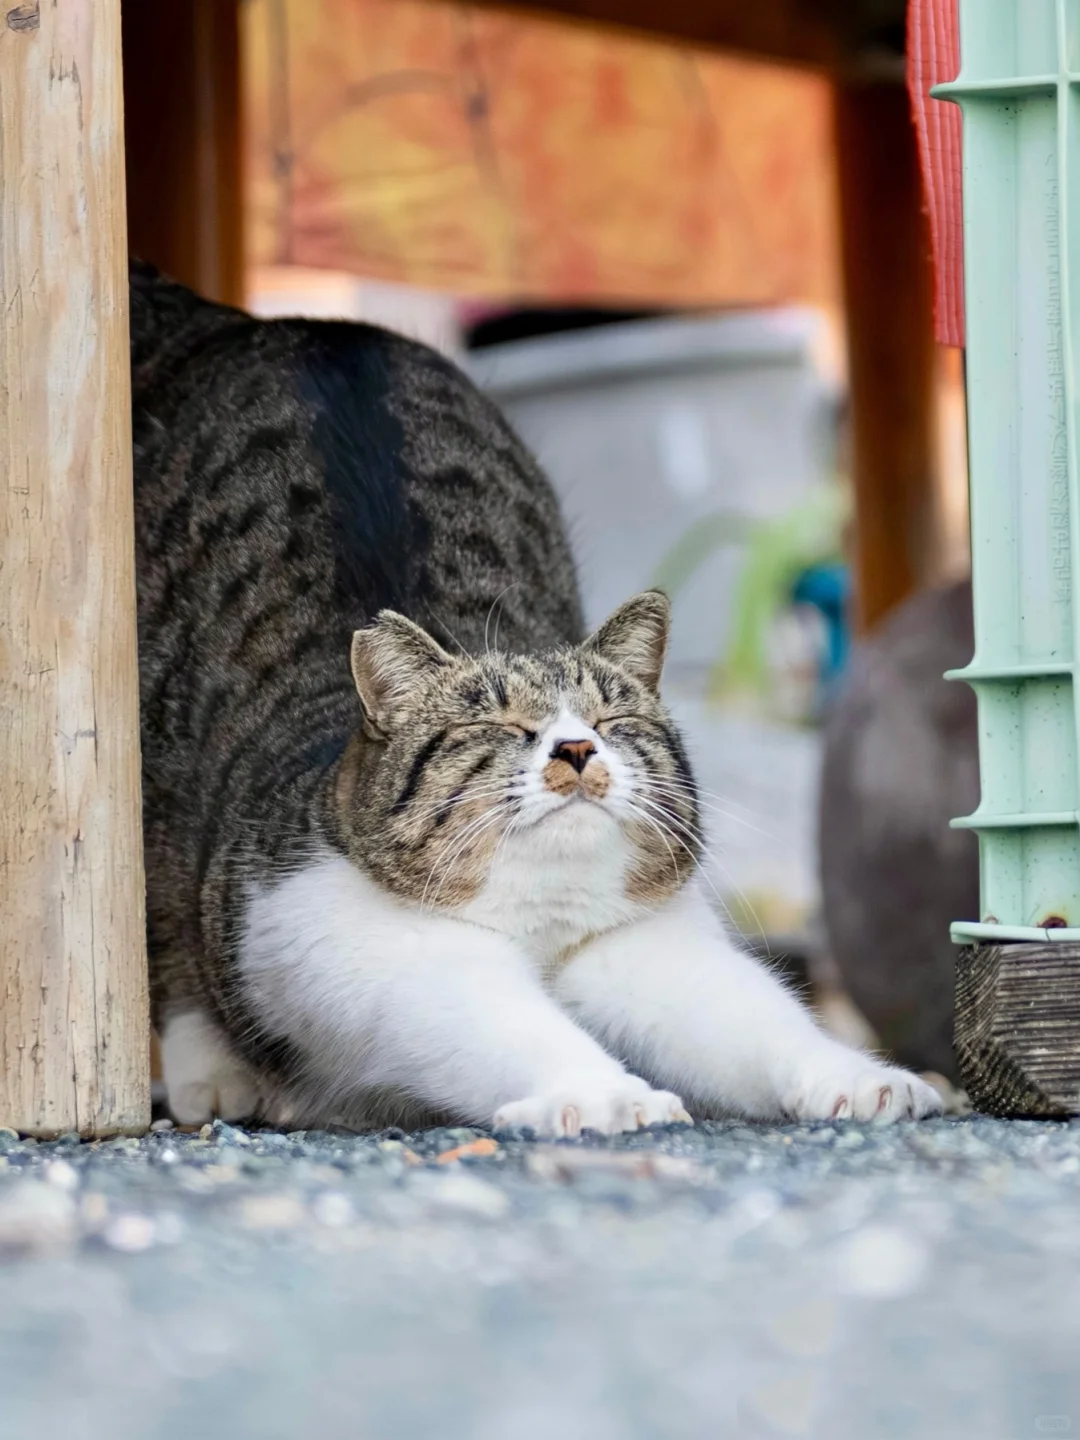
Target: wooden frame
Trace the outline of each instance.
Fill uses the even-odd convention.
[[[152,263],[209,298],[236,306],[244,303],[244,273],[240,115],[240,49],[239,0],[124,0],[122,7],[128,239],[130,253]]]
[[[0,513],[0,1122],[39,1136],[74,1130],[86,1136],[141,1130],[149,1120],[148,1019],[139,784],[120,0],[10,0],[0,11],[0,298],[6,316],[0,344],[0,449],[6,480]],[[618,22],[666,36],[829,69],[837,78],[846,282],[850,306],[863,617],[871,623],[916,584],[931,465],[929,308],[911,134],[898,84],[886,96],[849,88],[856,0],[762,0],[704,5],[695,0],[553,0],[531,8],[596,23]],[[242,298],[235,0],[130,0],[125,9],[132,147],[128,167],[132,247],[218,299]],[[886,213],[882,172],[898,164],[905,179],[899,209]],[[166,146],[163,123],[184,132]]]

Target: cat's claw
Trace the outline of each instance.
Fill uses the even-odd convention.
[[[840,1055],[830,1055],[824,1063],[804,1069],[783,1101],[784,1113],[797,1120],[849,1119],[887,1123],[903,1119],[921,1119],[941,1112],[943,1105],[939,1093],[915,1075],[896,1067],[883,1065],[855,1052],[841,1051]]]
[[[502,1105],[494,1117],[493,1128],[496,1132],[529,1128],[540,1138],[572,1138],[580,1135],[584,1129],[604,1134],[618,1134],[656,1124],[693,1124],[679,1097],[670,1092],[654,1090],[643,1081],[627,1076],[619,1080],[590,1080],[579,1084],[570,1083],[558,1091]]]

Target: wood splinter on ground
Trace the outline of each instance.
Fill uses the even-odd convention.
[[[482,1137],[471,1142],[460,1145],[437,1156],[436,1163],[440,1165],[446,1165],[467,1158],[481,1158],[490,1156],[497,1152],[500,1147],[497,1141],[490,1138]]]
[[[959,951],[957,967],[955,1047],[965,1087],[976,1110],[1004,1117],[1063,1117],[1080,1114],[1080,944],[1052,943],[970,947]]]

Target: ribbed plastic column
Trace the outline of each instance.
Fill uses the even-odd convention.
[[[976,654],[972,664],[952,677],[970,682],[978,697],[982,800],[975,815],[954,823],[976,830],[980,843],[982,914],[956,922],[953,937],[962,944],[1013,941],[1080,940],[1080,698],[1076,678],[1080,649],[1076,586],[1080,571],[1080,500],[1076,366],[1080,342],[1080,0],[961,0],[962,70],[957,81],[934,89],[935,96],[958,101],[964,114],[964,178],[968,391],[971,456],[971,505]]]

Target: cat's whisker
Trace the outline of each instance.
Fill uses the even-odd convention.
[[[426,609],[428,614],[445,633],[461,653],[466,660],[471,660],[472,656],[444,620],[439,617],[431,606],[427,604]]]
[[[636,797],[638,801],[660,815],[670,824],[681,830],[692,842],[695,849],[700,849],[704,843],[704,839],[699,830],[694,828],[694,825],[673,814],[667,806],[651,799],[640,791]]]
[[[659,835],[667,850],[670,858],[674,875],[678,877],[680,870],[666,833],[662,826],[645,812],[637,809],[633,802],[627,802],[630,809],[641,820],[652,827]],[[687,846],[673,835],[672,839],[690,854]]]
[[[461,844],[456,847],[452,853],[436,862],[425,888],[424,895],[421,901],[421,908],[427,905],[427,894],[430,882],[442,864],[443,873],[431,897],[430,905],[432,909],[436,906],[443,889],[454,873],[454,866],[468,851],[473,843],[477,840],[488,830],[492,828],[497,816],[488,816],[484,818],[488,823],[479,826],[472,831]]]
[[[730,871],[717,854],[711,858],[720,867],[745,910],[751,917],[768,952],[769,950],[768,939],[760,918],[745,892],[732,875]],[[729,918],[732,918],[728,909]]]
[[[492,615],[506,595],[521,582],[513,581],[508,585],[497,595],[488,612],[485,622],[484,637],[485,653],[490,659],[491,653],[488,643],[488,631]],[[498,627],[499,619],[497,615],[496,620],[495,640],[497,654]]]
[[[471,843],[480,837],[485,831],[503,818],[502,811],[497,808],[492,808],[470,822],[454,837],[448,850],[437,858],[429,874],[420,902],[421,908],[426,907],[429,888],[440,866],[445,870],[430,903],[434,906],[446,882],[450,877],[452,866],[465,852]]]
[[[638,804],[646,806],[662,823],[670,835],[678,835],[678,841],[689,854],[696,858],[703,842],[697,832],[678,821],[664,806],[656,804],[643,795],[637,795]]]
[[[650,783],[657,787],[663,786],[678,790],[689,798],[694,797],[699,804],[711,809],[724,818],[744,827],[771,841],[776,841],[776,835],[756,825],[745,817],[728,808],[724,801],[724,797],[715,792],[672,777],[650,777]]]
[[[504,796],[516,798],[523,794],[524,790],[520,787],[516,789],[511,786],[503,784],[494,784],[486,788],[468,789],[460,795],[427,802],[422,808],[418,807],[418,813],[428,816],[445,811],[447,812],[478,800],[498,798]]]
[[[700,846],[700,837],[693,836],[693,832],[686,832],[694,838],[696,843],[693,847],[677,835],[675,831],[663,826],[671,836],[688,854],[694,867],[708,886],[726,916],[731,919],[730,908],[717,888],[700,856],[696,851]],[[644,797],[639,794],[637,798],[640,802],[648,804]],[[665,813],[665,819],[670,823],[672,818]]]

